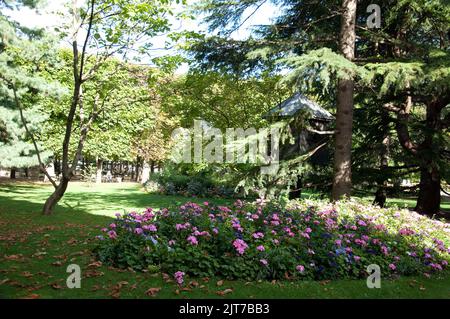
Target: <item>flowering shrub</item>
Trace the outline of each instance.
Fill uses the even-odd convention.
[[[206,202],[202,205],[187,203],[175,209],[147,210],[140,214],[134,212],[124,215],[118,214],[116,219],[100,236],[96,253],[101,261],[119,267],[131,267],[137,270],[158,269],[175,275],[177,282],[182,282],[184,274],[196,276],[219,276],[232,279],[317,279],[358,278],[367,276],[366,267],[371,264],[380,265],[383,275],[394,274],[408,275],[421,274],[429,275],[447,268],[450,257],[450,224],[428,219],[413,212],[390,209],[381,209],[352,202],[343,202],[332,205],[318,203],[294,203],[284,209],[268,205],[260,201],[255,204],[246,204],[239,200],[231,207],[213,206]]]

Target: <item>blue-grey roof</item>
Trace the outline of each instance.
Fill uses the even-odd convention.
[[[316,119],[329,120],[334,120],[334,117],[328,111],[321,107],[315,102],[309,99],[300,93],[296,93],[291,97],[286,100],[275,107],[268,112],[267,116],[276,115],[282,117],[288,117],[292,116],[296,114],[302,110],[310,113],[312,118]]]

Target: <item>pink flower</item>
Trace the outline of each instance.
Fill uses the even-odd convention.
[[[257,233],[253,233],[252,236],[255,240],[256,239],[263,238],[264,236],[265,235],[261,232],[255,232]]]
[[[175,240],[169,240],[168,243],[169,246],[173,246],[176,242]]]
[[[212,232],[217,235],[219,232],[220,231],[216,228],[213,228]]]
[[[353,256],[355,261],[358,261],[356,262],[360,261],[361,257],[354,255],[356,256]]]
[[[335,243],[337,246],[341,246],[342,242],[341,240],[336,240]]]
[[[151,224],[149,225],[145,225],[142,227],[145,231],[146,230],[150,231],[155,232],[157,231],[157,227],[155,225]]]
[[[210,204],[206,201],[202,203],[206,206],[207,206]]]
[[[185,273],[180,271],[177,271],[174,275],[176,281],[178,285],[182,285],[184,281],[184,280],[183,276],[184,278]]]
[[[116,224],[115,223],[111,223],[109,226],[109,227],[114,229],[115,227],[116,229]]]
[[[389,264],[389,268],[392,270],[396,270],[396,268],[395,264],[391,264],[393,263]]]
[[[296,268],[296,270],[300,272],[301,273],[303,273],[305,269],[306,268],[302,265],[297,265]]]
[[[265,249],[263,245],[259,245],[257,248],[257,250],[263,252],[261,251],[265,251]]]
[[[108,234],[109,238],[113,239],[117,238],[117,233],[114,231],[112,230],[108,232]]]
[[[235,241],[234,239],[233,245],[236,249],[237,251],[240,255],[244,254],[245,250],[249,247],[248,246],[242,239],[236,239]]]
[[[191,235],[191,236],[188,237],[187,240],[191,245],[198,245],[198,241],[196,237]]]
[[[363,226],[367,226],[367,225],[363,220],[359,220],[358,223],[358,225]]]
[[[265,259],[260,259],[260,263],[265,266],[269,265],[268,264],[268,261]]]
[[[143,233],[143,229],[141,228],[135,228],[134,232],[139,235]]]

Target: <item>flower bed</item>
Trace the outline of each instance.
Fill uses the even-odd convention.
[[[176,274],[176,281],[181,283],[184,274],[201,277],[206,276],[216,276],[232,279],[316,279],[359,278],[367,276],[366,267],[371,264],[379,264],[383,276],[394,274],[406,275],[421,274],[427,275],[444,270],[450,259],[450,225],[439,221],[432,220],[409,211],[380,209],[351,202],[339,203],[333,206],[319,203],[306,203],[294,204],[285,210],[262,203],[248,204],[238,201],[231,207],[213,206],[206,202],[202,205],[187,203],[175,209],[147,210],[141,214],[134,212],[123,215],[118,214],[116,220],[98,236],[99,242],[95,252],[102,262],[119,267],[130,267],[137,270],[152,270]]]

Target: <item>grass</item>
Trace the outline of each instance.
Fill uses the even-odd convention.
[[[173,282],[166,282],[161,274],[139,273],[127,270],[121,270],[95,264],[91,251],[95,244],[93,239],[99,232],[99,228],[110,222],[115,212],[119,211],[140,210],[146,207],[163,207],[189,200],[200,201],[204,200],[171,196],[163,196],[146,194],[135,184],[110,184],[95,186],[73,183],[53,216],[42,216],[40,212],[43,202],[51,191],[51,187],[22,183],[0,185],[0,298],[257,298],[450,298],[450,274],[442,274],[434,278],[416,277],[405,277],[394,280],[382,279],[382,289],[368,289],[364,280],[344,280],[317,282],[260,282],[226,281],[218,287],[216,278],[203,279],[199,278],[188,280],[193,281],[190,288],[180,291]],[[68,289],[66,283],[67,274],[66,269],[69,264],[79,264],[82,272],[81,289]],[[151,288],[162,288],[154,297],[150,297],[145,293]],[[220,292],[230,287],[232,291],[221,297]],[[227,204],[225,200],[208,200],[220,204]]]

